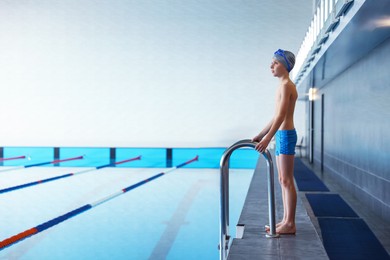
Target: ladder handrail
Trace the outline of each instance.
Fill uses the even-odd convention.
[[[245,147],[255,148],[257,142],[253,142],[249,139],[245,139],[237,142],[225,150],[221,158],[220,165],[220,237],[219,249],[220,251],[220,260],[226,260],[229,249],[229,242],[230,238],[229,231],[229,160],[232,153],[237,149]],[[275,205],[274,182],[274,178],[273,161],[270,152],[266,149],[262,154],[265,158],[267,162],[268,172],[268,192],[269,218],[270,232],[265,236],[273,238],[280,236],[276,233],[275,214]]]

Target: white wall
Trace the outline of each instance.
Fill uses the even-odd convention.
[[[278,81],[269,73],[269,66],[274,50],[281,48],[297,51],[311,18],[311,1],[260,1],[242,1],[156,0],[134,1],[53,0],[9,1],[0,0],[0,146],[48,146],[155,147],[196,147],[227,146],[240,139],[250,138],[257,133],[272,116],[274,105],[274,92]],[[304,122],[303,115],[297,115],[297,129]]]

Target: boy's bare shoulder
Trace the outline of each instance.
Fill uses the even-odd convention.
[[[294,92],[296,91],[296,87],[294,83],[290,80],[287,80],[283,82],[282,81],[281,88],[285,90],[284,91],[290,92]]]

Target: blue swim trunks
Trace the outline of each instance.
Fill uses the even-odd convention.
[[[275,149],[275,155],[278,156],[281,154],[290,155],[294,155],[295,153],[295,148],[297,141],[297,134],[295,129],[291,129],[293,130],[278,130],[275,135],[276,148]]]

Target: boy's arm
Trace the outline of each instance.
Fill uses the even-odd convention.
[[[268,146],[272,138],[283,122],[286,116],[288,108],[290,96],[291,94],[287,85],[283,85],[285,86],[282,86],[281,93],[280,102],[278,107],[274,118],[268,132],[266,134],[259,142],[256,146],[255,149],[259,151],[260,152],[264,152],[264,151]]]
[[[274,119],[272,119],[260,133],[253,138],[252,137],[252,141],[259,142],[261,141],[264,136],[268,133],[272,126]]]

